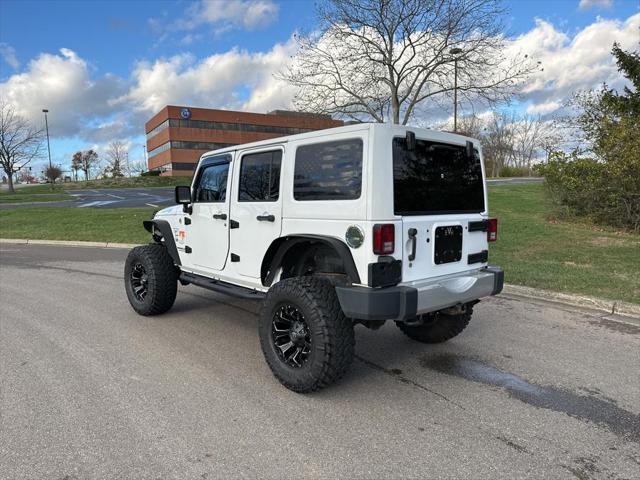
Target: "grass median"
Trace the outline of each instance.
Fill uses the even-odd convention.
[[[579,222],[560,221],[555,218],[543,184],[526,184],[489,187],[490,214],[499,220],[499,241],[490,246],[490,261],[505,268],[505,282],[551,290],[640,303],[640,236]]]
[[[596,227],[590,224],[555,220],[543,184],[497,185],[489,188],[491,215],[499,218],[499,241],[490,246],[490,262],[502,266],[505,270],[508,283],[564,292],[581,294],[609,299],[640,303],[640,236]],[[90,209],[47,207],[43,208],[0,210],[0,238],[15,238],[143,243],[150,239],[141,224],[142,220],[150,218],[154,208]]]
[[[20,208],[4,210],[0,210],[0,238],[90,241],[125,243],[148,243],[150,236],[142,227],[142,221],[151,218],[154,208],[94,208],[44,207],[42,208]]]
[[[73,197],[61,191],[57,191],[44,193],[37,191],[35,192],[31,189],[41,187],[39,186],[30,187],[21,189],[17,189],[15,193],[11,193],[4,191],[0,192],[0,203],[20,203],[43,202],[64,201],[73,199]]]

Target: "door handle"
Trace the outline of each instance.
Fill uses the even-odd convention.
[[[262,221],[275,222],[275,216],[270,214],[271,215],[259,215],[255,218],[259,221]]]
[[[411,252],[408,257],[408,261],[413,261],[415,259],[416,255],[417,239],[416,240],[417,233],[417,229],[411,227],[408,231],[408,236],[412,243],[411,248]]]
[[[227,214],[221,213],[217,214],[214,214],[213,217],[215,219],[226,220],[227,218]]]

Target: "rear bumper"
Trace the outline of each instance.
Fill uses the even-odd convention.
[[[479,270],[451,275],[390,287],[377,289],[364,287],[335,287],[343,312],[347,317],[365,320],[405,320],[420,314],[431,312],[456,305],[473,301],[486,296],[495,295],[502,291],[504,280],[504,272],[499,266],[489,266]]]

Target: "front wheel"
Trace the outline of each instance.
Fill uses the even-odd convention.
[[[177,293],[177,283],[178,275],[172,259],[165,246],[158,244],[150,244],[133,248],[130,252],[126,260],[124,272],[125,290],[130,303],[133,308],[138,314],[147,316],[165,313],[173,306]]]
[[[355,340],[353,322],[344,316],[333,285],[325,279],[314,277],[294,277],[279,282],[270,289],[264,302],[260,316],[259,331],[261,346],[267,363],[275,376],[286,388],[301,393],[308,393],[330,385],[342,377],[352,362],[354,355]]]
[[[472,304],[468,304],[464,306],[463,311],[457,314],[447,314],[440,312],[433,312],[422,315],[420,319],[423,323],[420,325],[412,325],[401,322],[396,322],[397,327],[406,335],[412,339],[424,343],[442,343],[460,334],[467,326],[471,318],[473,310]]]

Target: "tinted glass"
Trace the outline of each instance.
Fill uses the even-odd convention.
[[[440,143],[417,140],[415,150],[409,152],[406,148],[406,139],[396,137],[393,142],[394,192],[394,211],[396,215],[415,215],[480,212],[484,210],[484,195],[482,173],[479,155],[476,151],[473,159],[468,158],[464,147]]]
[[[359,198],[361,192],[363,143],[361,139],[342,140],[298,147],[296,151],[294,183],[294,199],[299,200],[346,200]]]
[[[281,166],[282,151],[277,151],[256,153],[243,156],[241,164],[239,192],[239,201],[253,202],[266,201],[277,201],[279,194],[280,166]]]
[[[196,202],[205,202],[209,203],[218,202],[224,202],[226,197],[226,192],[229,163],[217,164],[206,166],[200,174],[196,190]]]

